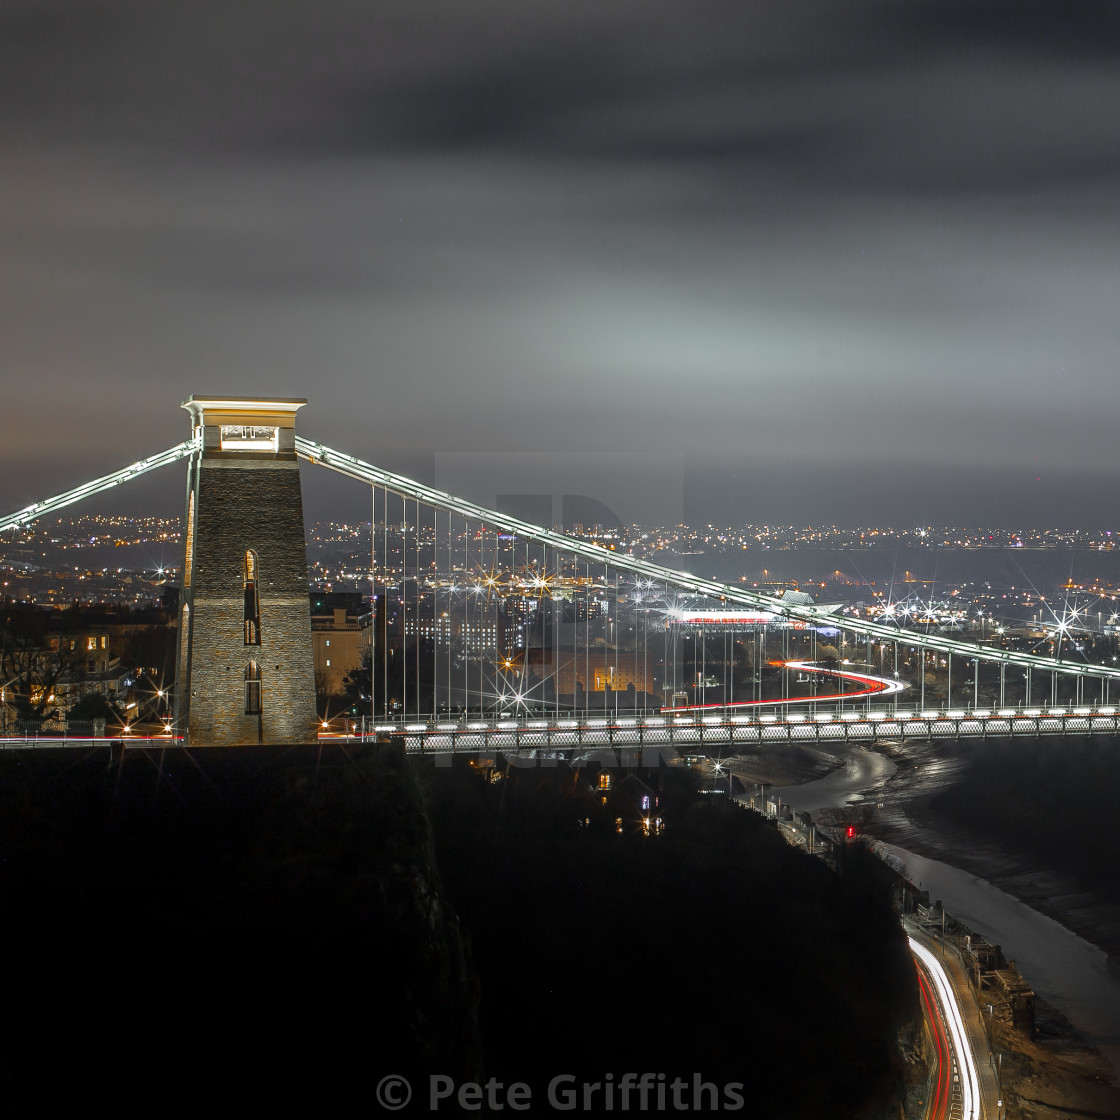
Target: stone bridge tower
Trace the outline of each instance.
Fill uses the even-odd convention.
[[[299,469],[294,447],[295,415],[306,399],[192,396],[183,404],[202,443],[189,461],[176,688],[176,729],[188,746],[314,743],[317,724],[306,554]]]

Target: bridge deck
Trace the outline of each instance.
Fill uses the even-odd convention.
[[[366,732],[320,731],[319,740],[373,741],[386,736],[416,753],[464,752],[577,751],[585,747],[682,747],[689,751],[711,745],[722,748],[780,741],[872,741],[905,739],[1120,735],[1120,707],[1063,707],[905,711],[887,707],[862,707],[858,710],[836,708],[808,713],[737,715],[649,715],[590,717],[573,714],[544,719],[540,716],[399,721],[378,723]],[[0,736],[0,749],[21,749],[121,745],[127,748],[161,748],[181,745],[180,737],[132,735],[93,737],[55,735]]]
[[[379,724],[376,731],[403,743],[409,752],[480,752],[567,751],[593,747],[651,747],[706,753],[709,746],[726,753],[763,742],[842,741],[871,741],[908,739],[1114,735],[1120,732],[1120,716],[1115,708],[1046,709],[988,711],[893,712],[888,710],[819,712],[809,715],[668,717],[572,718],[548,722],[537,719]]]

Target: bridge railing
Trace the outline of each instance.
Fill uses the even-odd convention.
[[[883,706],[851,712],[836,707],[822,711],[793,713],[641,714],[586,718],[581,712],[568,716],[403,720],[378,723],[365,732],[324,732],[320,737],[361,741],[388,739],[402,742],[408,751],[421,753],[566,752],[600,748],[663,747],[684,753],[734,753],[735,746],[770,741],[874,741],[890,739],[1078,736],[1120,733],[1120,708],[1109,706],[1015,706],[997,709],[949,708],[915,710]]]

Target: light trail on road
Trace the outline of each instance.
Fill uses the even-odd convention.
[[[945,1033],[944,1023],[929,989],[925,971],[916,960],[915,964],[922,999],[926,1009],[927,1020],[930,1024],[937,1052],[937,1076],[930,1099],[927,1104],[926,1117],[930,1120],[944,1120],[948,1115],[951,1080],[951,1063],[949,1049],[949,1041]]]
[[[912,937],[908,937],[910,949],[926,968],[934,983],[951,1034],[953,1048],[957,1056],[965,1120],[978,1120],[979,1114],[980,1088],[975,1062],[969,1046],[962,1016],[950,981],[937,957]]]
[[[791,669],[801,672],[835,676],[841,680],[859,683],[863,688],[847,692],[839,692],[809,696],[711,703],[663,707],[659,710],[664,713],[678,713],[703,710],[724,710],[803,705],[840,701],[882,693],[888,695],[903,691],[906,685],[900,681],[828,666],[822,666],[810,661],[791,661],[782,663],[786,669]]]

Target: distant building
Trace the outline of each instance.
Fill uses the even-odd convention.
[[[53,691],[59,708],[66,712],[85,695],[95,692],[100,694],[108,701],[125,706],[127,702],[126,698],[133,681],[128,670],[122,667],[118,659],[113,659],[104,669],[62,675],[55,684]]]
[[[345,678],[351,672],[360,668],[364,652],[370,648],[373,631],[368,600],[358,593],[334,592],[330,593],[314,593],[310,595],[311,625],[316,686],[318,692],[328,695],[337,695],[343,691]]]
[[[632,654],[623,652],[616,656],[612,651],[601,648],[581,650],[561,649],[558,661],[554,650],[550,648],[530,647],[525,653],[529,672],[539,678],[555,680],[556,692],[566,694],[584,691],[597,692],[635,690],[639,692],[653,692],[653,687],[647,688],[646,665]],[[515,666],[520,668],[523,656],[519,654],[513,658]],[[650,686],[654,684],[651,672],[649,679]]]
[[[410,638],[418,636],[441,646],[453,644],[471,657],[504,650],[506,629],[503,620],[489,618],[469,619],[460,614],[452,616],[445,612],[436,618],[411,616],[405,620],[405,636]]]
[[[118,659],[113,656],[110,638],[110,628],[106,625],[91,624],[82,626],[70,632],[52,635],[49,640],[49,648],[67,660],[76,669],[82,666],[87,674],[103,673]]]

